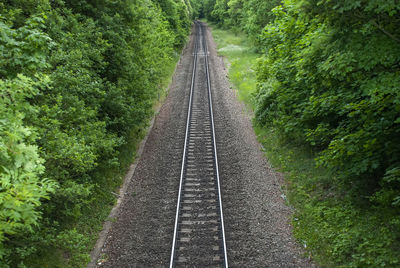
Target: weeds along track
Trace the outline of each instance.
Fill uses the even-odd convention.
[[[193,57],[193,68],[186,128],[178,198],[170,263],[170,268],[175,267],[228,267],[224,228],[220,183],[219,178],[217,150],[215,136],[211,90],[210,83],[207,42],[205,35],[205,26],[200,22],[195,22],[195,43]]]

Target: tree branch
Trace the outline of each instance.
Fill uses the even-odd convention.
[[[400,44],[400,39],[399,39],[387,31],[382,27],[374,20],[372,20],[373,25],[375,26],[381,31],[393,40]]]

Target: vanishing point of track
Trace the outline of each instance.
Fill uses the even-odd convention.
[[[195,22],[195,45],[193,57],[193,69],[187,118],[186,130],[183,154],[179,189],[174,231],[170,263],[170,267],[228,267],[220,185],[212,103],[211,85],[210,81],[207,43],[204,34],[204,26],[199,22]]]

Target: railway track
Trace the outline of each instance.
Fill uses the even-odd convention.
[[[177,267],[228,267],[227,253],[226,248],[220,184],[213,115],[212,99],[209,70],[207,42],[204,35],[205,31],[202,22],[195,22],[195,45],[193,57],[193,68],[188,111],[179,190],[170,263],[170,268]]]

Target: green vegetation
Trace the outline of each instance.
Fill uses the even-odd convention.
[[[0,216],[0,267],[84,267],[89,259],[89,253],[101,227],[115,201],[114,191],[119,187],[122,177],[133,158],[135,149],[153,112],[152,108],[165,87],[190,28],[191,7],[188,1],[178,0],[128,0],[106,1],[21,0],[0,2]]]
[[[141,138],[158,98],[162,94],[191,26],[190,16],[203,17],[229,32],[214,29],[220,52],[230,60],[230,79],[238,89],[239,96],[255,110],[255,126],[270,160],[286,172],[289,200],[297,209],[293,220],[296,237],[306,246],[310,255],[324,266],[362,267],[400,266],[400,27],[400,7],[396,1],[379,0],[361,1],[299,0],[119,0],[112,1],[55,0],[9,0],[0,2],[0,267],[82,267],[87,263],[90,250],[115,198],[114,194]]]
[[[230,31],[223,30],[212,26],[213,37],[217,44],[219,54],[224,56],[228,60],[227,64],[229,67],[229,78],[236,88],[239,98],[247,104],[251,105],[255,101],[252,101],[253,96],[252,95],[256,86],[256,75],[255,71],[256,63],[256,59],[260,56],[254,52],[251,43],[247,40],[246,35],[239,33],[235,34]]]
[[[295,235],[313,259],[325,267],[398,267],[400,263],[400,116],[400,29],[395,26],[400,24],[400,12],[398,4],[392,1],[342,1],[286,0],[280,5],[273,1],[257,1],[276,5],[261,24],[250,24],[257,17],[255,4],[251,10],[247,7],[256,1],[208,1],[213,7],[193,3],[194,13],[226,29],[231,28],[231,34],[214,29],[214,34],[221,47],[243,46],[245,42],[232,37],[241,30],[248,34],[254,48],[261,52],[256,69],[257,82],[251,98],[244,98],[255,110],[255,128],[271,162],[285,172],[289,201],[296,209],[293,221]],[[241,95],[247,96],[253,90],[241,85],[240,79],[248,78],[248,64],[232,64],[229,76]],[[246,51],[237,54],[223,52],[228,58],[238,63],[249,56]],[[253,32],[247,31],[254,25]]]

